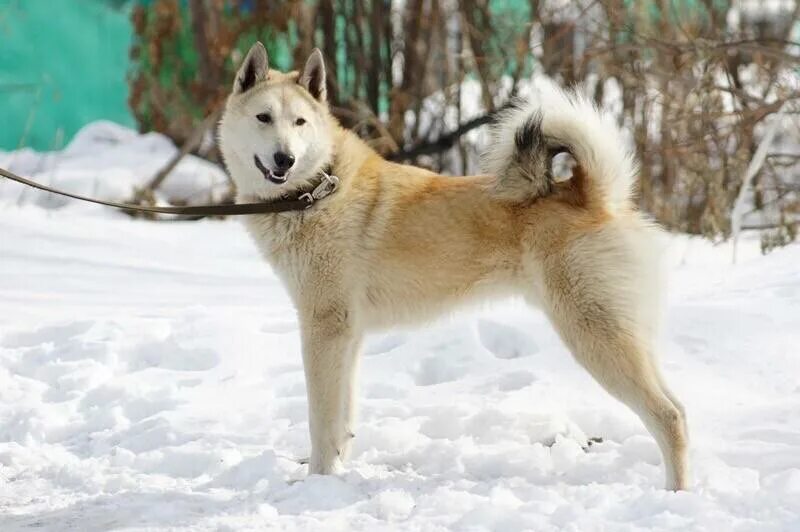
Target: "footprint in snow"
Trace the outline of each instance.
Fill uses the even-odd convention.
[[[477,330],[479,339],[482,345],[496,357],[503,359],[511,359],[530,356],[538,352],[539,348],[533,339],[532,336],[514,327],[484,319],[479,319],[477,325]]]
[[[497,384],[498,390],[505,392],[520,390],[532,384],[536,379],[533,373],[526,371],[520,371],[501,375],[497,380]]]
[[[454,381],[466,375],[469,371],[469,365],[467,360],[453,359],[442,356],[433,356],[421,360],[415,369],[414,376],[415,383],[419,386],[427,386],[445,383]]]
[[[3,347],[11,348],[28,347],[50,342],[58,343],[82,334],[88,331],[92,326],[94,322],[90,321],[77,321],[64,324],[47,326],[36,329],[32,331],[13,333],[4,336],[0,342]]]
[[[401,333],[399,334],[389,334],[373,338],[367,340],[364,352],[365,356],[370,356],[377,355],[389,352],[406,343],[409,335]]]
[[[217,366],[220,360],[218,354],[211,349],[195,348],[187,348],[180,346],[174,339],[170,338],[162,341],[152,342],[139,345],[130,353],[128,363],[131,370],[140,370],[152,367],[182,371],[205,371]]]

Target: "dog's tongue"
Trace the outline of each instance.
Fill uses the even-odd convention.
[[[270,174],[269,179],[275,183],[285,183],[286,181],[286,174],[285,172],[281,173],[275,171],[269,170]]]

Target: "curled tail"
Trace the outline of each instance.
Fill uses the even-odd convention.
[[[580,197],[579,203],[589,208],[600,207],[613,211],[629,209],[632,204],[631,196],[636,173],[636,166],[621,131],[611,116],[597,108],[591,99],[576,92],[563,90],[551,82],[538,83],[536,92],[530,101],[517,101],[502,112],[492,130],[492,139],[483,157],[484,171],[498,176],[498,192],[507,196],[520,198],[546,196],[554,186],[551,170],[552,156],[560,151],[569,151],[579,166],[574,170],[570,185]]]

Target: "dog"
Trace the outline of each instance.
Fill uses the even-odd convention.
[[[399,325],[420,324],[465,303],[518,295],[543,310],[577,361],[613,396],[637,413],[660,447],[666,471],[666,489],[680,490],[688,488],[687,433],[684,408],[666,386],[655,359],[661,285],[659,249],[660,230],[637,211],[631,198],[636,166],[615,123],[585,97],[547,84],[532,102],[519,102],[504,111],[494,126],[484,161],[486,175],[455,177],[385,160],[332,116],[326,100],[326,70],[320,50],[314,49],[301,72],[283,73],[269,68],[267,52],[261,43],[254,44],[237,73],[219,127],[219,144],[241,202],[307,196],[324,179],[336,175],[339,188],[304,211],[246,216],[245,225],[259,249],[284,284],[298,312],[304,368],[307,383],[311,448],[309,474],[334,474],[341,470],[353,437],[359,352],[364,333]],[[550,166],[555,153],[568,151],[577,163],[569,180],[555,182]]]

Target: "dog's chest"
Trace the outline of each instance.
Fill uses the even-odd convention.
[[[249,233],[254,240],[259,250],[291,292],[298,292],[313,279],[322,276],[327,277],[339,269],[341,260],[346,255],[336,244],[342,241],[334,236],[322,219],[314,220],[303,219],[299,216],[260,215],[248,217],[245,223]]]

